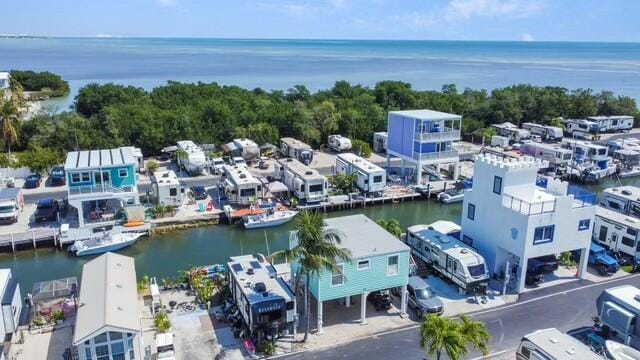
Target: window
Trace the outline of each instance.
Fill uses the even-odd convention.
[[[474,220],[475,216],[475,205],[470,203],[468,205],[467,216],[470,220]]]
[[[99,360],[109,360],[109,352],[108,345],[103,345],[97,346],[95,347],[96,359]]]
[[[472,246],[473,244],[473,239],[466,235],[463,235],[463,240],[462,238],[463,243],[468,244],[466,245]]]
[[[502,188],[502,178],[497,176],[494,176],[493,192],[496,194],[501,194]]]
[[[107,342],[107,333],[102,333],[94,338],[94,343],[96,344],[103,343]]]
[[[399,256],[397,255],[392,255],[394,256],[389,256],[388,259],[387,276],[394,276],[399,274]]]
[[[111,350],[112,360],[125,360],[124,349],[124,344],[121,340],[117,342],[111,344]]]
[[[634,248],[635,246],[635,240],[627,237],[625,236],[623,236],[621,241],[623,245]]]
[[[169,192],[170,196],[176,196],[177,194],[177,189],[175,188],[170,188]]]
[[[87,172],[82,172],[84,173],[81,173],[82,182],[87,182],[91,181],[91,173]]]
[[[631,235],[635,237],[637,235],[637,231],[636,229],[628,228],[626,230],[627,234]]]
[[[132,338],[131,338],[127,340],[127,344],[129,351],[129,358],[130,360],[134,360],[135,358],[135,350],[133,340]],[[130,335],[132,335],[131,333]]]
[[[607,238],[607,234],[608,228],[605,226],[601,226],[600,229],[598,238],[600,242],[605,242]]]
[[[344,276],[343,272],[344,268],[344,265],[340,264],[335,266],[332,270],[331,279],[331,286],[339,286],[344,284]]]
[[[72,173],[71,176],[71,181],[72,183],[76,183],[81,181],[80,174],[78,173]]]
[[[92,356],[91,347],[85,347],[85,355],[86,359],[92,359]]]
[[[579,231],[588,230],[590,227],[590,219],[582,219],[584,220],[580,220],[579,223],[578,229]]]
[[[240,192],[240,196],[243,197],[252,197],[256,195],[256,193],[255,189],[241,189]]]
[[[111,341],[118,340],[122,339],[122,333],[116,332],[109,332],[109,337]]]
[[[541,227],[536,228],[534,232],[534,239],[533,244],[535,245],[549,243],[553,241],[554,226],[552,224],[551,226],[547,226]]]
[[[359,260],[357,266],[357,270],[359,271],[364,270],[368,270],[370,267],[370,262],[367,258],[367,260]]]
[[[314,185],[310,185],[309,187],[309,191],[310,193],[317,192],[322,192],[324,187],[323,188],[323,184],[316,184]]]
[[[382,176],[380,175],[376,176],[374,176],[373,181],[374,183],[378,183],[382,182]]]
[[[120,178],[124,178],[128,177],[128,169],[119,169],[118,172]]]

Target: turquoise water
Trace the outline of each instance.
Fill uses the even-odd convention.
[[[518,83],[527,83],[577,88],[605,89],[640,99],[640,44],[626,43],[476,42],[450,41],[258,40],[95,38],[50,38],[46,39],[0,39],[0,69],[21,69],[48,70],[61,74],[72,85],[72,96],[52,103],[59,108],[66,109],[78,88],[89,82],[112,82],[135,85],[149,89],[172,80],[190,82],[203,81],[237,85],[248,88],[287,89],[297,84],[303,84],[313,90],[331,87],[337,79],[370,86],[387,79],[408,81],[417,89],[439,89],[444,83],[456,83],[461,89],[467,87],[488,89]]]

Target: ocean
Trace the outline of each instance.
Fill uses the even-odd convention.
[[[640,99],[640,43],[506,42],[424,41],[296,40],[193,39],[189,38],[72,38],[4,39],[0,40],[0,69],[47,70],[61,75],[70,82],[73,91],[69,97],[49,102],[58,110],[68,109],[78,89],[89,82],[113,82],[151,89],[171,80],[185,82],[214,82],[242,87],[285,90],[301,83],[313,91],[329,88],[339,79],[372,87],[380,80],[399,80],[411,83],[413,88],[423,90],[440,89],[443,84],[452,83],[460,88],[490,89],[519,83],[604,90]]]

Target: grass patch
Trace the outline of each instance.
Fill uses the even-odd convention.
[[[628,273],[632,273],[633,271],[633,265],[629,264],[621,266],[621,269],[626,272]]]

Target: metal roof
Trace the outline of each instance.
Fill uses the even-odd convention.
[[[370,174],[376,172],[385,172],[385,170],[379,166],[373,163],[368,160],[356,155],[352,153],[342,153],[337,155],[337,158],[349,164],[354,167],[358,170],[366,174]]]
[[[565,334],[554,328],[538,330],[523,337],[530,341],[554,359],[579,360],[597,360],[602,358],[591,350],[588,346],[580,342],[572,336]]]
[[[73,344],[77,345],[98,334],[106,328],[114,328],[124,332],[131,332],[136,333],[140,331],[140,325],[139,321],[140,313],[138,302],[135,266],[133,258],[111,253],[106,253],[84,264],[83,268],[79,300]]]
[[[407,252],[411,249],[405,244],[384,229],[371,219],[366,216],[361,214],[325,219],[326,228],[336,229],[345,235],[341,237],[339,246],[350,250],[354,259],[363,258],[380,255],[403,252]]]
[[[66,171],[72,170],[104,168],[117,166],[132,165],[136,164],[135,158],[131,147],[121,147],[121,148],[97,150],[75,151],[68,153],[64,167]]]
[[[280,139],[282,143],[284,143],[291,148],[296,149],[307,149],[312,150],[311,146],[305,143],[294,138],[289,137],[285,137]]]
[[[231,274],[241,286],[241,290],[245,295],[249,303],[253,304],[276,297],[281,297],[288,301],[294,300],[293,294],[287,285],[277,276],[275,268],[272,264],[265,260],[263,256],[246,255],[244,256],[231,257],[228,266]],[[261,291],[254,286],[259,283],[265,284],[265,291]]]
[[[321,180],[326,181],[326,177],[320,174],[317,170],[313,169],[306,165],[296,159],[290,158],[286,158],[282,159],[279,159],[278,162],[281,166],[285,167],[285,169],[290,171],[296,175],[306,180]]]
[[[403,117],[408,117],[423,120],[461,120],[462,116],[454,114],[447,113],[431,110],[424,109],[422,110],[416,110],[394,111],[390,111],[389,114],[390,116],[391,114]]]

